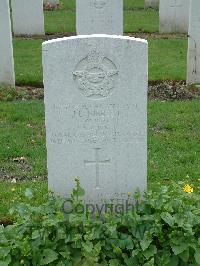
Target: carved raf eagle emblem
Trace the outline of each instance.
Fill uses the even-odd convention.
[[[85,96],[95,99],[103,98],[108,96],[113,89],[115,85],[115,81],[118,75],[118,71],[114,63],[97,50],[92,50],[87,56],[78,63],[74,72],[73,73],[74,79],[77,83],[78,87]]]

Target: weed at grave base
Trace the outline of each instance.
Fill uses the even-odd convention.
[[[35,196],[30,189],[27,189],[26,195],[31,203],[27,204],[21,203],[11,210],[17,214],[17,220],[13,225],[9,225],[5,227],[0,226],[0,262],[3,265],[35,265],[147,265],[200,265],[200,245],[199,241],[200,229],[200,207],[199,209],[200,195],[198,189],[194,189],[192,193],[188,193],[190,186],[190,191],[194,187],[190,184],[179,183],[168,187],[160,187],[154,192],[150,191],[146,193],[145,197],[141,198],[138,193],[133,195],[133,199],[138,202],[128,212],[115,213],[109,211],[101,218],[92,216],[88,211],[76,212],[78,206],[83,206],[84,189],[81,188],[79,179],[76,179],[76,187],[73,189],[71,197],[71,209],[70,213],[63,212],[63,206],[64,200],[51,194],[48,201],[39,207],[32,206],[31,201]]]

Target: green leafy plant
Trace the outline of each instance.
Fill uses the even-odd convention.
[[[177,184],[170,187],[162,187],[153,192],[149,191],[142,198],[138,192],[132,196],[137,203],[130,209],[117,214],[111,210],[101,217],[93,215],[87,210],[84,210],[83,200],[84,198],[84,190],[80,185],[78,177],[76,180],[76,186],[73,190],[70,200],[71,204],[71,210],[69,213],[63,211],[65,200],[51,193],[47,198],[47,202],[40,206],[32,206],[31,201],[35,196],[35,192],[28,189],[25,194],[30,200],[29,204],[20,203],[10,211],[16,214],[16,222],[12,225],[0,227],[0,265],[78,265],[110,265],[114,266],[121,265],[142,265],[149,266],[158,265],[163,266],[167,265],[171,266],[176,265],[200,265],[200,195],[196,189],[188,185],[184,187],[183,184]],[[80,212],[76,209],[82,207],[83,211]]]

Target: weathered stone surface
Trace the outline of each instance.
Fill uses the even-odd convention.
[[[125,37],[102,35],[91,35],[66,38],[43,42],[43,61],[45,96],[46,130],[48,161],[48,180],[50,189],[62,195],[69,196],[74,184],[74,177],[79,176],[82,184],[86,191],[86,201],[100,204],[102,199],[110,200],[112,199],[116,202],[124,202],[127,197],[127,192],[137,189],[146,190],[147,174],[147,45],[146,40]]]
[[[11,31],[10,12],[9,5],[9,1],[7,0],[1,0],[0,3],[0,84],[6,84],[4,85],[14,86],[15,84],[14,64],[13,55],[12,38]]]
[[[76,29],[78,35],[93,34],[106,34],[123,35],[123,0],[76,0]]]
[[[44,35],[44,23],[43,4],[43,0],[11,0],[12,9],[13,29],[14,34],[19,35]]]
[[[159,14],[160,18],[160,33],[188,33],[189,20],[189,16],[190,0],[160,0]]]
[[[159,0],[145,0],[145,8],[149,8],[158,9],[159,7]]]
[[[200,1],[198,0],[192,0],[191,2],[190,15],[189,33],[188,44],[188,53],[187,74],[187,83],[191,83],[195,84],[196,83],[200,83]]]

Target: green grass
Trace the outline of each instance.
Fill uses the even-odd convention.
[[[124,30],[125,34],[127,31],[128,33],[133,32],[150,32],[150,33],[159,31],[159,15],[157,11],[149,9],[150,10],[142,11],[125,11],[124,14]]]
[[[184,180],[188,174],[192,182],[200,178],[200,152],[199,147],[200,125],[200,108],[199,101],[173,102],[149,102],[148,111],[148,177],[149,183],[162,182],[166,179],[177,181],[178,180]],[[12,176],[25,176],[36,177],[34,176],[46,177],[47,173],[46,166],[45,132],[44,125],[44,106],[42,101],[32,101],[28,102],[0,102],[0,147],[0,171],[3,171]],[[4,217],[14,198],[17,194],[15,201],[20,200],[25,187],[38,187],[40,192],[41,198],[39,197],[38,201],[42,200],[42,189],[46,190],[46,181],[31,182],[15,184],[0,182],[0,198],[1,202],[0,213],[0,218]],[[22,165],[12,160],[17,157],[24,157],[27,159],[26,164],[32,167],[31,171]],[[11,188],[16,187],[17,193],[12,193]]]
[[[124,5],[124,9],[140,8],[144,8],[144,0],[125,0],[123,1]]]
[[[34,191],[37,191],[37,198],[34,198],[30,201],[34,204],[38,205],[43,203],[45,199],[48,190],[47,185],[47,181],[36,181],[38,182],[33,182],[19,183],[13,184],[6,182],[0,182],[0,199],[1,203],[0,208],[0,222],[12,219],[11,214],[10,216],[9,211],[16,203],[23,202],[28,202],[28,200],[25,196],[25,194],[26,188],[30,188]]]
[[[187,56],[187,40],[183,39],[171,39],[167,40],[161,39],[155,40],[149,40],[149,80],[186,80]]]
[[[151,102],[149,105],[148,115],[149,129],[148,145],[149,151],[148,158],[149,156],[148,175],[150,180],[158,180],[162,181],[165,177],[171,180],[179,180],[183,179],[188,175],[194,179],[200,178],[200,151],[199,147],[200,125],[199,123],[200,119],[200,106],[199,101],[180,102],[174,101],[176,102]]]
[[[149,9],[144,11],[144,0],[124,0],[124,32],[158,32],[159,28],[159,16],[158,11],[153,10]],[[76,32],[76,17],[75,0],[66,0],[62,2],[62,8],[58,10],[52,11],[45,11],[45,30],[46,34],[73,32]]]
[[[30,176],[47,176],[46,167],[46,160],[45,139],[44,116],[44,108],[42,102],[30,101],[25,103],[21,102],[14,102],[10,103],[2,102],[0,105],[0,145],[1,147],[0,152],[0,156],[1,168],[12,175],[17,175],[21,176],[25,175]],[[24,164],[20,164],[12,161],[13,159],[18,157],[23,157],[27,158],[27,162]],[[28,168],[31,166],[32,170]],[[27,167],[28,171],[25,171]]]
[[[71,32],[76,32],[75,21],[76,20],[75,16],[75,12],[68,10],[56,10],[58,11],[48,12],[50,11],[45,11],[45,30],[46,34],[61,33]]]
[[[15,71],[16,79],[16,83],[24,84],[29,85],[42,85],[42,65],[41,52],[41,48],[42,40],[41,40],[22,39],[24,40],[14,40],[13,44],[14,48]]]
[[[149,40],[149,80],[185,80],[186,76],[186,66],[187,44],[187,40],[183,39],[174,39],[162,40]],[[42,73],[41,52],[41,48],[42,40],[22,39],[14,39],[14,52],[15,64],[16,80],[17,84],[34,85],[42,85]]]
[[[124,11],[124,32],[158,32],[159,28],[159,18],[158,11],[157,11],[149,9],[147,10],[138,10],[134,11],[132,10],[128,10]],[[46,11],[45,12],[45,30],[46,34],[62,33],[71,32],[76,32],[76,25],[75,27],[76,22],[75,11],[71,10],[57,10],[52,12]]]

